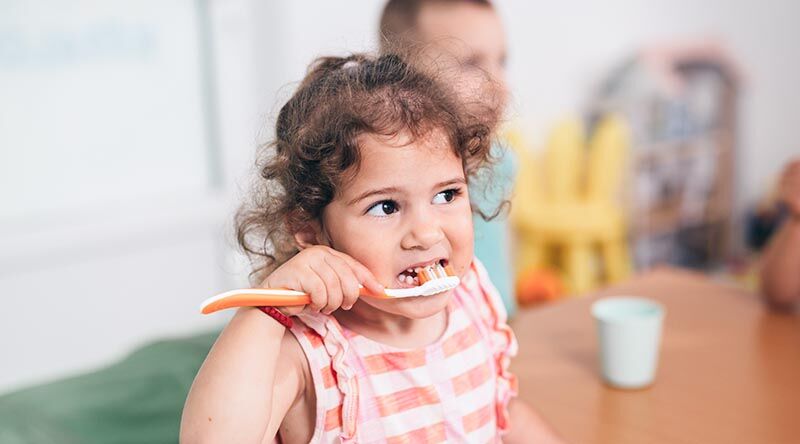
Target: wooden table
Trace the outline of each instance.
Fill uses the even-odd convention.
[[[653,443],[750,443],[759,444],[800,443],[800,314],[769,313],[756,296],[733,287],[714,282],[698,274],[670,269],[659,269],[597,294],[520,312],[511,323],[520,343],[519,354],[512,363],[512,370],[519,378],[521,398],[536,408],[549,423],[570,443],[648,444]],[[658,371],[654,386],[637,391],[625,391],[608,387],[599,379],[595,326],[588,309],[598,297],[611,295],[639,295],[660,301],[667,309]]]

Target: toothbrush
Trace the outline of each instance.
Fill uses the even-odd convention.
[[[229,308],[251,306],[287,306],[306,305],[310,303],[310,296],[306,293],[299,291],[284,289],[260,289],[249,288],[228,291],[207,299],[201,304],[201,313],[206,314]],[[361,286],[360,295],[383,299],[389,299],[422,296],[429,296],[450,290],[458,286],[460,280],[450,265],[435,264],[424,267],[417,270],[417,275],[420,285],[409,288],[386,288],[383,294],[376,294],[368,291]]]

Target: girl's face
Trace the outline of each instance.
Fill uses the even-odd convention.
[[[407,270],[437,262],[450,263],[459,276],[463,275],[471,263],[473,252],[473,232],[468,190],[461,160],[454,154],[441,131],[432,131],[425,137],[409,142],[409,137],[403,134],[392,138],[370,135],[363,135],[359,141],[361,163],[357,175],[343,186],[336,197],[323,211],[323,238],[334,248],[351,256],[370,269],[380,283],[389,288],[410,287]],[[384,300],[366,297],[359,300],[383,311],[414,319],[429,317],[445,308],[451,291],[432,296]]]

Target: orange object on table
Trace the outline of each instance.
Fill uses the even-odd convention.
[[[516,282],[516,294],[517,300],[521,306],[530,305],[538,303],[554,301],[564,296],[566,292],[563,283],[556,272],[546,269],[536,267],[532,267],[527,270],[520,273]]]

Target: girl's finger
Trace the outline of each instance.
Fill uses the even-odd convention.
[[[344,260],[355,274],[359,281],[359,283],[370,291],[374,293],[380,294],[384,292],[384,287],[365,266],[348,255],[334,250],[332,250],[334,255]]]
[[[359,297],[359,280],[346,261],[336,256],[330,255],[325,258],[326,263],[335,271],[339,278],[343,297],[342,304],[342,308],[349,310]]]
[[[303,278],[301,280],[301,289],[310,295],[311,301],[308,307],[311,311],[318,312],[326,305],[328,297],[325,284],[321,277],[310,268],[303,274]]]
[[[325,262],[323,257],[323,262],[314,262],[308,265],[321,279],[325,283],[327,299],[322,310],[323,313],[330,314],[341,306],[343,297],[341,284],[338,276],[333,268],[332,268]]]
[[[280,282],[274,282],[267,279],[261,284],[261,288],[286,288],[301,291],[305,291],[301,282],[295,278],[290,278],[289,280]],[[306,305],[293,305],[291,306],[287,306],[275,307],[286,316],[293,316],[303,311],[306,307]]]

